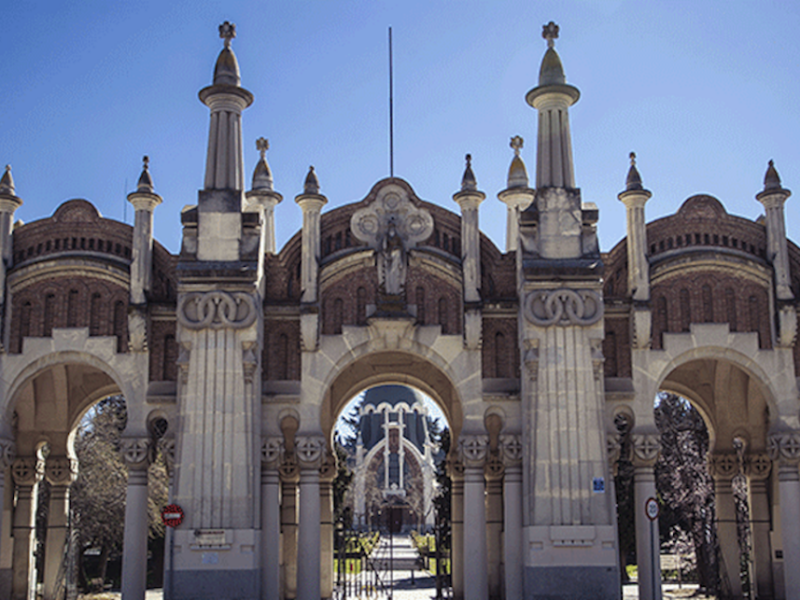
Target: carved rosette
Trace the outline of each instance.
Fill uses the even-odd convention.
[[[659,456],[661,449],[661,445],[660,436],[652,434],[631,434],[632,444],[632,461],[635,467],[650,467],[654,466]]]
[[[487,481],[494,481],[501,480],[505,473],[505,465],[502,458],[499,454],[490,454],[484,465],[484,475]]]
[[[800,432],[781,432],[769,436],[768,441],[768,452],[770,457],[774,460],[778,460],[783,463],[793,465],[800,463]]]
[[[21,457],[15,459],[11,465],[13,478],[16,485],[23,486],[32,486],[42,479],[43,471],[43,466],[35,457]]]
[[[319,469],[322,463],[324,452],[326,448],[325,439],[321,436],[300,436],[296,438],[295,453],[300,469]]]
[[[278,468],[284,453],[283,437],[274,436],[276,437],[267,437],[263,439],[261,447],[261,455],[262,467],[270,469]]]
[[[178,304],[177,317],[181,325],[189,329],[218,329],[223,328],[242,329],[250,326],[255,322],[257,315],[256,301],[252,295],[241,292],[230,293],[219,291],[212,291],[203,293],[195,292],[186,294],[181,297]]]
[[[456,453],[450,452],[446,460],[446,472],[451,479],[462,479],[464,475],[465,465],[461,457]]]
[[[602,297],[598,291],[583,289],[576,290],[565,288],[555,290],[537,290],[530,293],[524,301],[523,314],[529,322],[540,327],[559,326],[588,326],[597,323],[603,316],[604,309]]]
[[[0,468],[6,469],[11,466],[16,458],[16,445],[12,440],[0,439]]]
[[[78,471],[78,461],[64,457],[56,457],[48,456],[45,462],[44,469],[44,475],[49,484],[56,486],[65,486],[70,484],[77,477]]]
[[[523,453],[523,447],[521,439],[521,436],[512,434],[500,435],[500,448],[503,460],[506,466],[515,466],[521,464]]]
[[[154,446],[153,442],[150,438],[145,437],[141,438],[122,438],[120,442],[120,452],[124,462],[129,469],[140,470],[147,469],[154,459]]]
[[[716,452],[709,455],[708,459],[709,473],[714,479],[723,480],[732,480],[739,472],[739,462],[736,453],[732,452]]]
[[[767,453],[748,453],[745,457],[744,467],[745,473],[749,479],[759,481],[768,479],[772,466],[772,461]]]
[[[488,435],[462,435],[459,440],[458,447],[460,457],[466,467],[483,467],[488,454],[489,445]]]

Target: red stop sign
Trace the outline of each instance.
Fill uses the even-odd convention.
[[[184,517],[184,513],[181,507],[176,504],[171,504],[164,507],[161,512],[162,520],[165,526],[173,528],[179,526],[182,522]]]

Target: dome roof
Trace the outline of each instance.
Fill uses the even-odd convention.
[[[400,385],[383,385],[369,389],[364,396],[364,406],[369,405],[377,406],[385,402],[393,406],[404,402],[410,406],[416,403],[422,403],[422,397],[420,393],[408,387]]]

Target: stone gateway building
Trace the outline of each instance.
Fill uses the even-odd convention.
[[[448,460],[452,486],[453,589],[456,599],[620,598],[620,573],[613,475],[620,448],[615,422],[625,421],[632,440],[640,598],[660,598],[645,501],[655,495],[653,465],[660,451],[652,404],[657,391],[673,391],[693,402],[709,426],[723,566],[734,594],[741,594],[731,480],[740,471],[733,442],[743,441],[752,521],[753,579],[759,598],[800,599],[800,431],[798,391],[797,299],[800,294],[800,249],[785,236],[783,205],[789,196],[771,162],[757,197],[766,215],[755,222],[727,214],[721,202],[709,196],[692,196],[672,215],[647,224],[644,209],[650,195],[633,163],[619,199],[627,208],[627,237],[606,254],[598,250],[598,206],[583,202],[574,175],[568,112],[580,91],[567,82],[554,44],[558,27],[545,26],[547,45],[537,84],[524,98],[539,115],[534,180],[529,182],[520,138],[514,138],[508,182],[493,210],[508,219],[506,249],[500,250],[479,230],[478,207],[485,200],[468,161],[451,209],[420,199],[409,183],[397,178],[379,180],[361,201],[322,213],[327,200],[312,168],[296,201],[303,213],[303,229],[276,250],[273,211],[280,201],[265,157],[266,139],[248,191],[242,156],[241,114],[254,98],[242,85],[227,22],[212,84],[198,94],[211,113],[206,173],[196,204],[182,211],[183,245],[175,256],[152,239],[152,220],[160,201],[146,166],[129,200],[136,210],[134,227],[104,218],[85,200],[66,201],[51,217],[23,225],[12,225],[26,185],[15,186],[8,168],[0,181],[2,346],[0,357],[0,485],[3,501],[0,559],[1,597],[27,598],[33,567],[33,531],[38,482],[45,477],[52,487],[43,564],[44,598],[53,598],[64,546],[68,488],[76,467],[70,433],[91,405],[112,394],[124,394],[129,415],[121,449],[129,469],[122,582],[125,600],[144,599],[147,546],[147,466],[158,443],[171,461],[171,499],[185,510],[185,522],[171,534],[175,570],[165,585],[175,599],[321,599],[332,595],[332,426],[347,401],[374,385],[407,384],[434,398],[450,422],[453,444]]]

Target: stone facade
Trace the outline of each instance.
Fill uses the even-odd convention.
[[[771,163],[757,198],[766,214],[755,222],[728,214],[712,196],[689,197],[675,214],[647,224],[644,211],[650,196],[633,161],[620,200],[627,206],[627,237],[606,253],[599,252],[596,205],[582,202],[573,167],[568,112],[581,94],[567,81],[554,44],[559,28],[549,23],[538,84],[525,98],[538,115],[535,182],[530,184],[517,135],[507,181],[494,210],[508,225],[505,253],[479,230],[478,207],[484,201],[469,159],[453,204],[425,202],[403,179],[379,180],[361,201],[329,211],[313,168],[295,200],[303,213],[303,229],[277,250],[273,209],[283,198],[274,190],[263,138],[258,143],[261,157],[246,193],[242,151],[242,113],[251,102],[230,44],[236,30],[226,22],[213,83],[199,94],[211,113],[206,176],[196,205],[182,211],[183,244],[175,256],[152,239],[152,218],[160,202],[146,165],[130,200],[137,213],[133,227],[104,218],[85,200],[66,201],[51,217],[13,227],[13,214],[21,203],[9,169],[0,180],[0,310],[0,456],[3,511],[0,535],[0,597],[26,598],[30,579],[36,486],[42,476],[64,488],[56,496],[54,528],[64,509],[72,456],[68,435],[91,404],[111,394],[124,394],[129,414],[122,448],[129,470],[122,594],[131,600],[145,597],[147,468],[154,446],[153,421],[166,419],[174,500],[184,507],[187,523],[173,533],[175,564],[170,584],[174,598],[326,598],[332,595],[331,480],[336,467],[331,448],[334,422],[351,397],[378,384],[403,384],[422,390],[438,403],[449,421],[453,442],[447,464],[453,485],[453,589],[455,598],[619,598],[619,568],[612,474],[620,451],[614,420],[626,420],[634,454],[637,535],[644,540],[653,526],[643,513],[645,499],[655,495],[653,466],[659,451],[652,401],[660,389],[684,395],[702,412],[712,436],[712,466],[723,512],[730,508],[730,454],[735,440],[745,441],[754,520],[754,570],[760,598],[800,598],[800,509],[800,408],[797,385],[796,298],[800,297],[800,248],[787,240],[782,206],[789,196]],[[650,576],[659,559],[647,544],[638,544],[640,598],[660,598]],[[53,592],[58,538],[46,548],[45,595]],[[731,531],[720,524],[724,556],[735,556]],[[43,461],[40,449],[46,442],[54,461]],[[735,591],[737,573],[726,573]]]

